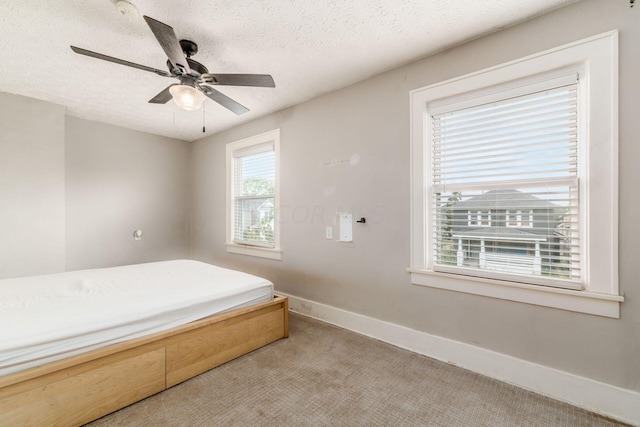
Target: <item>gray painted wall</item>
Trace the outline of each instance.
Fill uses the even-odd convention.
[[[191,242],[193,258],[251,272],[270,278],[280,291],[444,337],[449,338],[640,392],[640,289],[636,261],[640,256],[638,218],[640,199],[637,192],[640,124],[640,56],[637,49],[640,38],[640,8],[630,8],[627,0],[585,0],[528,22],[496,33],[194,143],[192,149],[193,200]],[[626,299],[619,320],[411,285],[407,269],[409,263],[409,91],[617,28],[620,32],[620,283]],[[281,195],[284,206],[282,230],[283,261],[275,261],[225,253],[225,144],[279,127],[281,131],[282,169]],[[325,226],[333,224],[335,213],[344,209],[367,218],[367,224],[354,226],[354,242],[350,245],[324,239]],[[355,164],[328,162],[348,160],[355,156],[360,160]]]
[[[66,270],[119,265],[189,257],[189,163],[190,143],[67,116],[66,121]],[[143,229],[143,238],[138,241],[134,240],[133,233],[135,229]]]
[[[0,93],[0,278],[13,277],[189,257],[189,164],[190,143],[66,116],[64,107],[25,97]],[[143,240],[133,240],[133,230],[143,229]]]
[[[43,274],[65,271],[65,239],[64,226],[65,222],[64,141],[64,107],[16,95],[0,93],[0,279],[35,274]]]

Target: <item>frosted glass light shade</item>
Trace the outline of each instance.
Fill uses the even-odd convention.
[[[205,94],[193,87],[186,85],[173,85],[169,90],[176,104],[181,108],[188,110],[197,110],[201,105],[205,98]]]

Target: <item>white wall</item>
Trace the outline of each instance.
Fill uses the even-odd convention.
[[[627,0],[585,0],[514,27],[509,28],[441,53],[194,143],[192,149],[193,199],[191,241],[193,258],[262,275],[274,281],[277,289],[293,295],[452,340],[458,341],[630,390],[640,391],[640,287],[636,263],[640,256],[638,217],[640,198],[637,193],[640,123],[636,116],[640,108],[640,56],[637,49],[640,38],[640,7],[630,8]],[[620,32],[620,283],[626,299],[619,320],[412,285],[406,269],[409,265],[409,91],[617,28]],[[283,261],[273,261],[226,253],[225,246],[225,144],[275,128],[281,128],[283,225],[282,230]],[[367,218],[367,225],[354,225],[354,242],[350,245],[324,239],[325,226],[333,224],[334,213],[344,209]],[[347,160],[357,155],[357,164],[341,163],[331,166],[324,163]]]
[[[65,271],[65,192],[64,169],[65,165],[64,150],[64,107],[20,96],[0,93],[0,279],[33,274],[42,274]]]

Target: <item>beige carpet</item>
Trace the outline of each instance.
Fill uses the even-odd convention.
[[[369,338],[298,315],[290,315],[290,338],[269,345],[133,405],[93,422],[90,426],[388,426],[617,426],[622,425],[577,408]]]

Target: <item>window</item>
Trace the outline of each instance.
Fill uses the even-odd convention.
[[[431,126],[431,181],[427,186],[430,190],[434,234],[433,269],[439,271],[576,289],[581,289],[581,248],[579,235],[578,170],[577,166],[578,146],[578,75],[570,71],[568,75],[504,90],[496,88],[488,93],[456,102],[448,98],[428,104]],[[518,230],[508,229],[492,219],[492,210],[515,210]],[[486,229],[476,229],[457,222],[458,212],[466,212],[470,207],[477,209],[477,225]],[[518,254],[511,249],[516,244],[530,244],[535,246],[534,254]],[[465,257],[462,248],[465,241],[476,241],[471,256]],[[533,208],[540,212],[536,226],[532,226]],[[569,222],[569,229],[557,228],[564,222]],[[560,251],[561,247],[570,248],[565,252]]]
[[[422,285],[619,318],[619,303],[624,299],[619,295],[617,270],[617,32],[611,32],[482,71],[413,91],[411,95],[412,175],[411,273],[413,284]]]
[[[529,210],[528,219],[527,216],[523,216],[521,210],[516,210],[515,215],[510,210],[506,210],[505,219],[505,227],[518,227],[533,228],[533,209]],[[560,224],[557,225],[560,227]]]
[[[279,183],[279,129],[228,144],[226,149],[227,163],[227,251],[229,252],[281,260],[281,251],[279,247],[278,211],[279,201],[278,189]]]
[[[475,215],[476,220],[473,225],[480,227],[490,227],[492,219],[492,212],[485,212],[478,210]],[[468,226],[472,226],[471,220],[470,219],[471,211],[468,211]],[[448,201],[449,202],[455,199],[456,196],[450,195]],[[456,219],[459,217],[460,213],[456,211]],[[445,214],[451,215],[453,211],[449,211]]]

